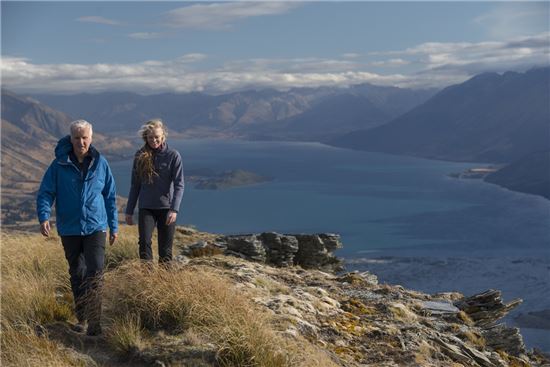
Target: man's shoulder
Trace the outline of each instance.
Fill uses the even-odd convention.
[[[96,158],[98,161],[98,165],[105,167],[109,167],[109,164],[107,158],[103,155],[101,154],[96,157]]]

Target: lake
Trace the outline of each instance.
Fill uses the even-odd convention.
[[[541,197],[514,192],[477,180],[458,180],[447,175],[481,165],[474,163],[456,163],[342,149],[314,143],[206,140],[169,140],[169,145],[182,153],[185,171],[207,170],[218,172],[241,169],[274,178],[268,183],[217,191],[193,189],[192,184],[187,184],[178,220],[178,224],[192,224],[202,231],[227,234],[273,231],[287,233],[333,232],[341,235],[344,247],[336,255],[346,258],[348,270],[368,270],[378,275],[380,281],[397,284],[431,293],[454,290],[469,294],[492,288],[503,290],[504,300],[522,297],[525,303],[512,315],[550,308],[550,201]],[[128,196],[131,160],[111,163],[120,195]],[[550,350],[550,332],[539,329],[521,329],[528,345]]]

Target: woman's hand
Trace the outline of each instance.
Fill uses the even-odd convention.
[[[125,220],[128,225],[132,225],[134,224],[133,220],[133,216],[128,214],[125,215]]]
[[[176,222],[177,216],[177,212],[173,211],[174,210],[169,210],[167,217],[166,224],[166,225],[170,225]]]

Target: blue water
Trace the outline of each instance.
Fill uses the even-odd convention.
[[[202,231],[228,234],[273,231],[288,233],[334,232],[341,235],[344,246],[336,255],[355,261],[347,268],[374,271],[381,280],[429,292],[457,290],[467,294],[491,288],[502,289],[505,299],[520,297],[524,299],[523,311],[550,308],[550,201],[540,197],[513,192],[478,180],[459,180],[447,175],[480,165],[473,163],[446,162],[341,149],[316,143],[256,142],[212,140],[173,140],[168,143],[181,152],[187,172],[207,169],[215,172],[243,169],[274,178],[268,183],[217,191],[194,189],[191,184],[187,184],[178,224],[192,224]],[[131,160],[111,163],[120,195],[128,194]],[[550,334],[536,330],[527,339],[529,344],[550,349]],[[372,264],[369,259],[386,259]]]

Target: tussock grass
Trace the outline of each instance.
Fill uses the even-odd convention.
[[[104,290],[104,302],[109,305],[106,314],[125,314],[140,320],[145,328],[152,331],[160,329],[182,334],[187,330],[194,330],[218,347],[218,361],[221,365],[232,366],[290,366],[309,365],[316,353],[311,347],[308,362],[299,360],[299,355],[304,353],[304,347],[285,339],[274,330],[267,313],[254,304],[243,294],[237,291],[229,280],[206,269],[183,269],[152,267],[136,261],[127,263],[110,272],[106,279]],[[318,352],[316,366],[331,365],[327,356]]]
[[[4,322],[2,324],[1,349],[1,365],[17,367],[26,366],[61,367],[83,367],[90,364],[73,352],[48,339],[37,335],[29,324],[23,324],[15,326]]]
[[[8,235],[3,232],[1,237],[2,249],[1,276],[2,303],[1,322],[1,361],[3,366],[85,366],[83,361],[57,343],[36,334],[35,329],[39,325],[58,320],[66,321],[72,317],[72,297],[63,250],[57,237],[45,239],[38,235]]]
[[[275,329],[276,325],[268,312],[253,303],[246,293],[238,290],[230,280],[205,267],[167,268],[140,262],[137,258],[137,227],[122,226],[117,244],[106,248],[108,268],[105,274],[103,303],[106,339],[112,351],[129,356],[153,346],[155,331],[167,332],[178,338],[201,344],[210,342],[217,350],[217,362],[223,366],[263,366],[268,367],[291,366],[334,366],[327,354],[302,338],[288,339]],[[1,271],[2,310],[1,315],[1,366],[84,366],[94,362],[89,358],[35,331],[54,321],[74,321],[72,294],[70,288],[68,269],[60,239],[55,236],[44,238],[38,234],[16,234],[3,232],[1,239],[2,252]],[[186,241],[196,240],[190,236]]]
[[[116,352],[122,355],[131,355],[140,351],[145,347],[146,343],[143,333],[144,331],[140,320],[138,317],[130,315],[118,315],[112,322],[112,324],[108,331],[107,336],[108,343],[111,345]]]
[[[8,322],[14,324],[42,324],[57,320],[68,320],[72,315],[71,303],[72,299],[66,263],[61,245],[53,239],[42,239],[37,236],[17,236],[11,237],[2,235],[2,264],[1,268],[2,284],[2,323]]]

